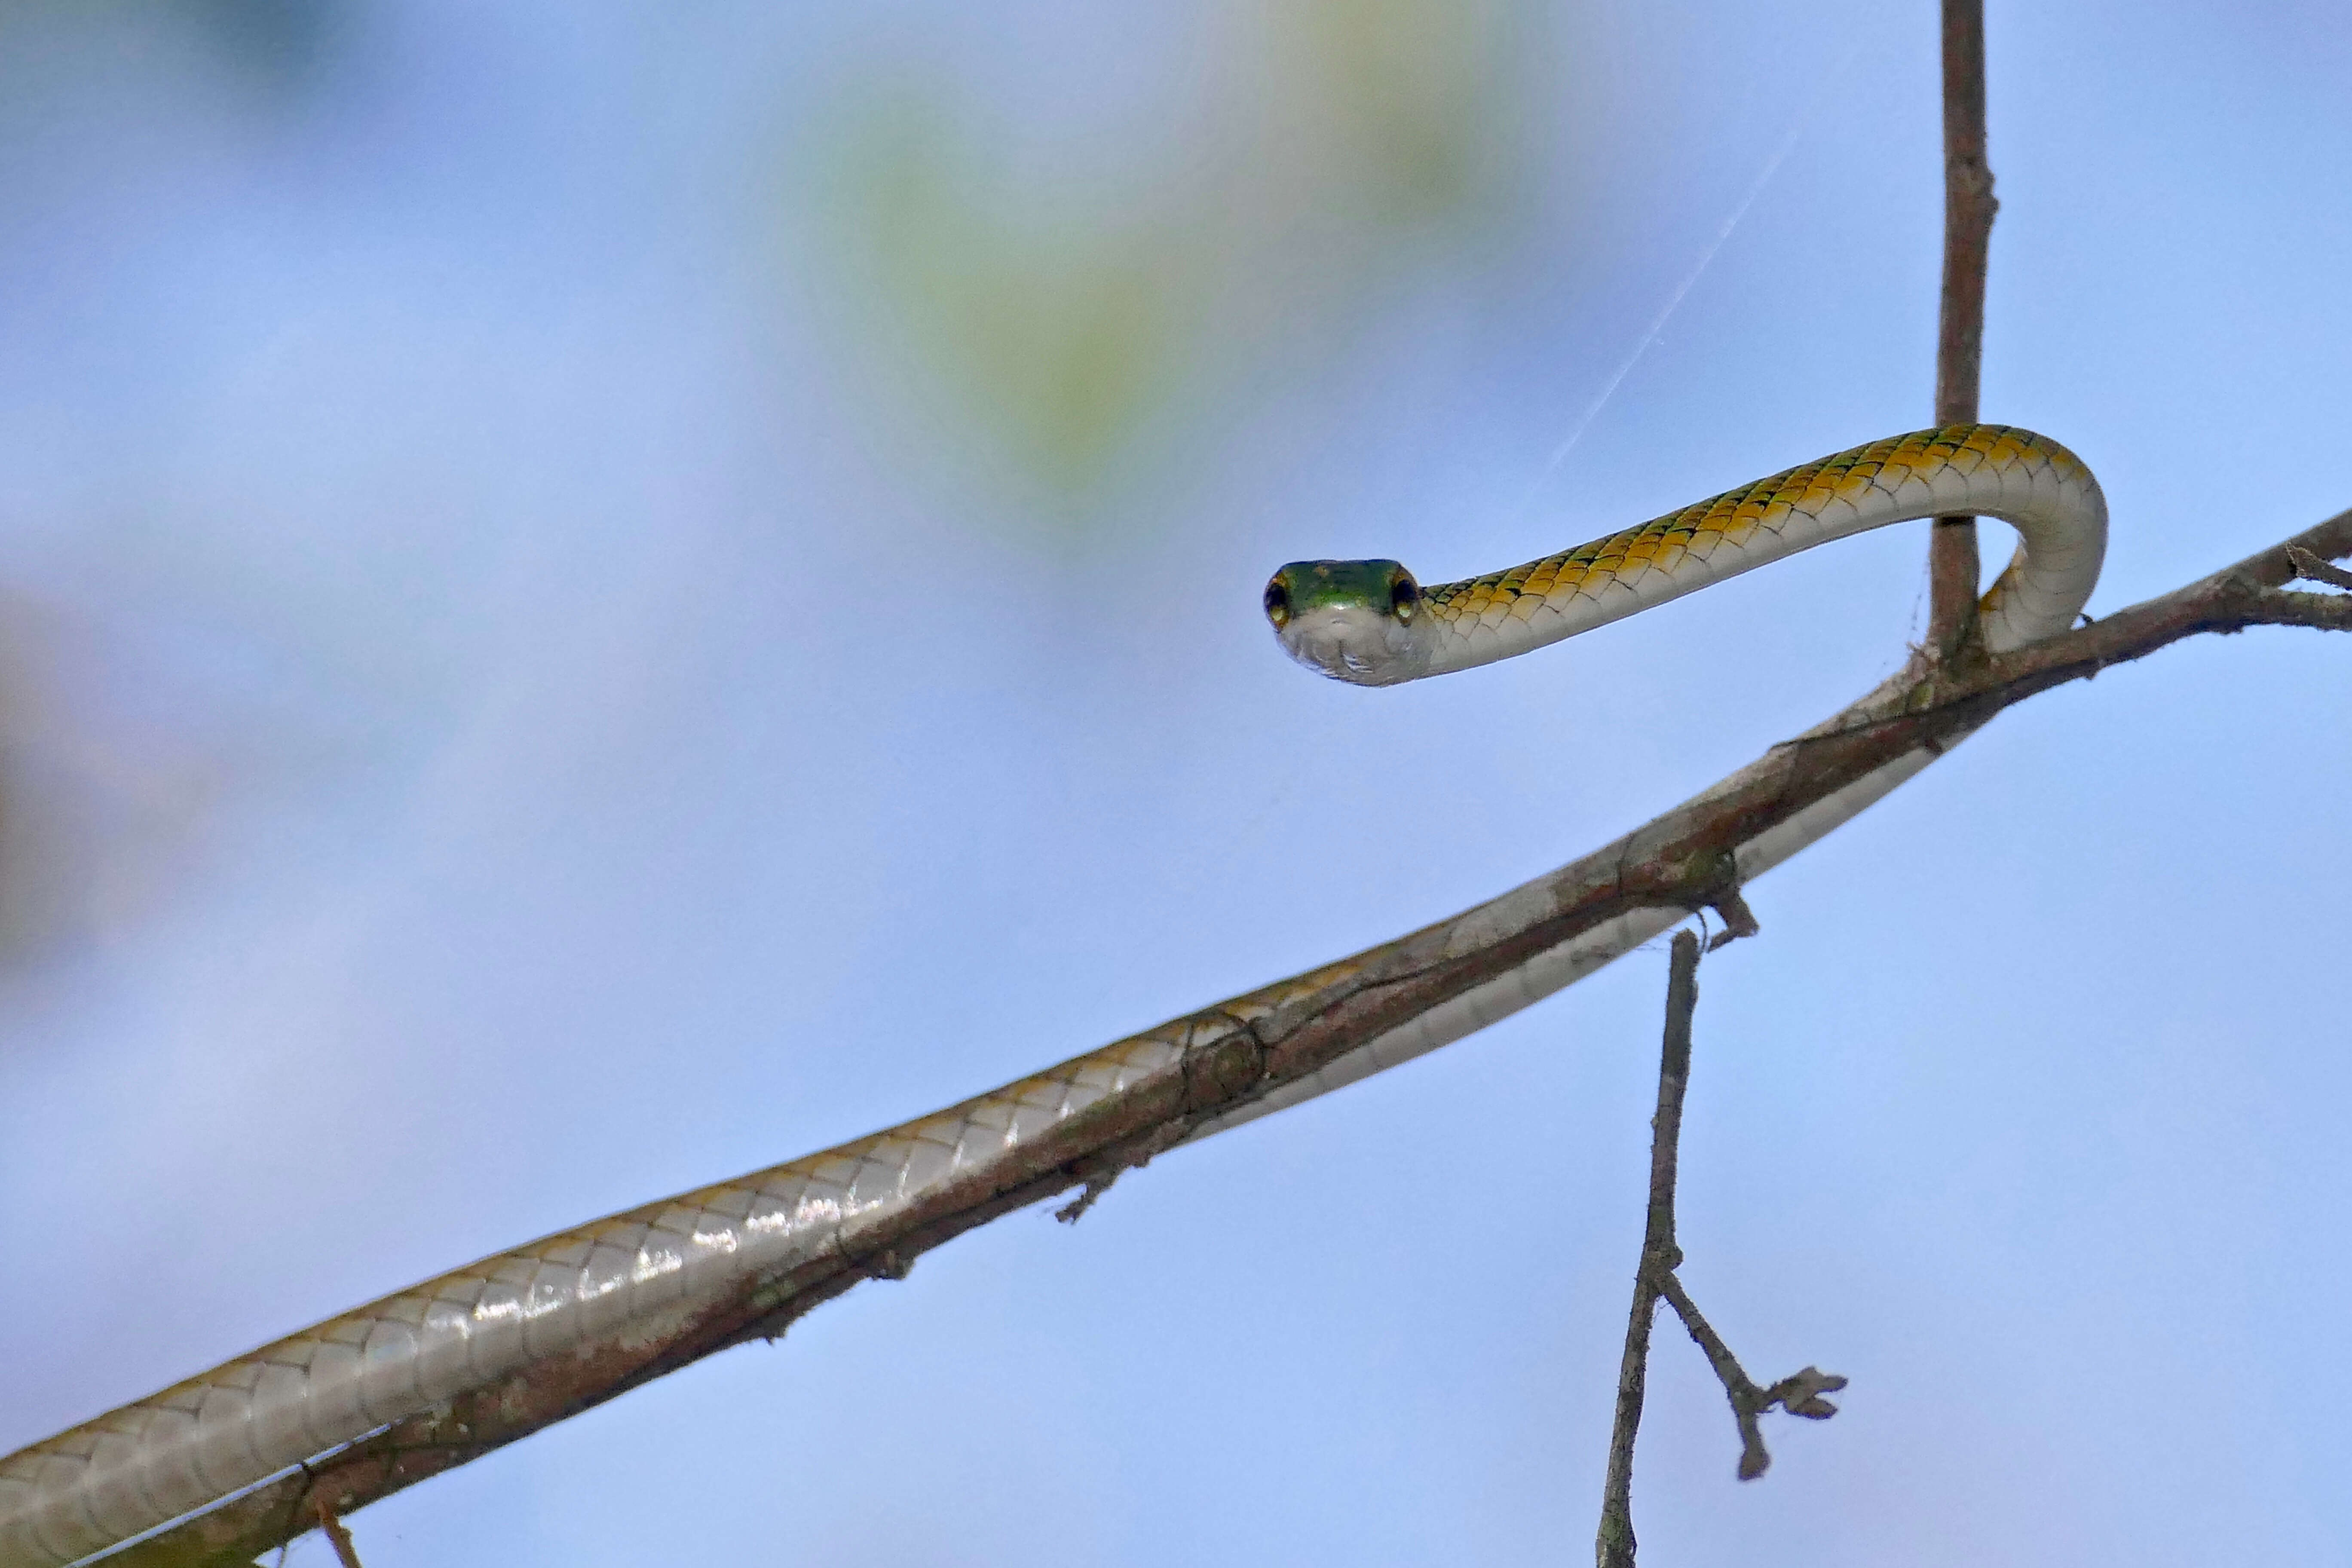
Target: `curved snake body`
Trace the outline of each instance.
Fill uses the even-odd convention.
[[[2019,529],[2021,548],[1979,605],[1984,641],[1997,652],[2066,629],[2087,599],[2105,553],[2105,505],[2089,470],[2066,448],[2025,430],[1971,424],[1919,432],[1863,446],[1781,473],[1573,549],[1500,573],[1423,588],[1395,561],[1297,562],[1280,569],[1266,588],[1265,608],[1285,647],[1307,667],[1353,684],[1383,685],[1484,665],[1590,630],[1822,543],[1896,522],[1939,515],[1979,513],[1999,517]]]
[[[1273,1015],[1344,966],[1344,962],[1183,1017],[939,1112],[834,1149],[610,1217],[486,1258],[250,1352],[171,1388],[0,1459],[0,1568],[55,1568],[102,1552],[533,1363],[640,1336],[748,1285],[770,1285],[814,1258],[857,1255],[858,1237],[976,1178],[1064,1117],[1153,1078],[1183,1070],[1188,1051]],[[1394,562],[1293,563],[1268,586],[1268,611],[1293,656],[1339,678],[1376,685],[1470,667],[1558,640],[1818,542],[1899,521],[1950,513],[1992,514],[2018,526],[2021,549],[1980,605],[1985,641],[1998,651],[2064,630],[2088,598],[2105,547],[2105,506],[2091,473],[2064,447],[2020,429],[1961,425],[1860,447],[1515,570],[1422,590]],[[1543,997],[1686,918],[1681,909],[1638,910],[1544,952],[1329,1065],[1193,1128],[1196,1139],[1410,1058]],[[1866,806],[1932,759],[1915,751],[1737,848],[1742,880],[1768,869]],[[1508,919],[1509,894],[1476,912]]]

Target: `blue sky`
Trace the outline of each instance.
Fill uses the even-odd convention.
[[[13,1448],[341,1309],[506,1244],[854,1136],[1455,910],[1604,841],[1834,708],[1895,666],[1925,611],[1919,531],[1855,540],[1523,661],[1387,692],[1316,682],[1279,657],[1255,611],[1265,572],[1298,556],[1391,554],[1440,579],[1544,552],[1928,416],[1940,216],[1932,7],[1320,5],[685,7],[286,0],[263,7],[12,5],[0,105],[0,1448]],[[2352,877],[2352,647],[2284,631],[2206,639],[2029,703],[1750,894],[1766,932],[1706,963],[1684,1165],[1685,1279],[1759,1376],[1814,1362],[1854,1379],[1835,1421],[1773,1426],[1774,1471],[1741,1487],[1731,1426],[1698,1354],[1662,1323],[1634,1500],[1658,1561],[2335,1563],[2352,1548],[2340,1333],[2352,1190],[2340,890]],[[812,1316],[778,1348],[733,1352],[356,1517],[369,1565],[689,1561],[1090,1563],[1558,1562],[1590,1541],[1640,1210],[1665,955],[1652,951],[1437,1057],[1157,1162],[1071,1229],[1018,1214]],[[2176,584],[2351,504],[2351,24],[2332,5],[1992,5],[1994,234],[1983,409],[2074,446],[2106,486],[2114,539],[2095,615]],[[1650,328],[1784,144],[1789,150],[1654,342]]]

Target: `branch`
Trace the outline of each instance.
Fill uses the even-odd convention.
[[[847,1226],[824,1257],[656,1327],[530,1365],[508,1379],[391,1426],[131,1546],[110,1560],[119,1568],[246,1563],[310,1528],[305,1500],[317,1491],[344,1515],[727,1347],[779,1336],[798,1317],[869,1279],[898,1279],[920,1253],[1013,1210],[1139,1166],[1202,1126],[1319,1070],[1369,1042],[1622,915],[1651,909],[1717,908],[1735,919],[1735,848],[1915,749],[1943,750],[2011,704],[2195,635],[2270,624],[2352,631],[2352,595],[2284,591],[2298,573],[2291,550],[2323,563],[2352,555],[2352,510],[2223,571],[2064,635],[1964,668],[1919,662],[1829,720],[1614,842],[1468,911],[1328,966],[1181,1019],[1154,1034],[1185,1042],[1179,1069],[1149,1073],[1052,1125],[970,1180],[945,1184],[872,1226]]]
[[[1946,213],[1945,245],[1940,299],[1935,416],[1936,424],[1972,423],[1978,420],[1985,295],[1990,231],[1998,206],[1987,155],[1982,0],[1942,0],[1943,131]],[[1980,562],[1974,517],[1938,518],[1931,531],[1929,625],[1925,645],[1937,659],[1948,659],[1973,636]]]

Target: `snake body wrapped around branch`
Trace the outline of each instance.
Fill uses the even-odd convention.
[[[1361,956],[1239,996],[951,1107],[847,1144],[589,1224],[487,1258],[306,1330],[0,1459],[0,1568],[60,1568],[252,1491],[324,1468],[341,1450],[552,1363],[625,1363],[636,1348],[735,1302],[733,1323],[781,1321],[841,1288],[845,1271],[868,1278],[897,1267],[891,1239],[954,1209],[996,1212],[1036,1182],[1034,1148],[1117,1097],[1164,1091],[1187,1142],[1338,1087],[1463,1037],[1589,973],[1686,917],[1684,908],[1640,906],[1537,952],[1314,1070],[1286,1079],[1200,1085],[1201,1063],[1261,1060],[1257,1044],[1307,997],[1342,984]],[[1265,609],[1286,649],[1311,668],[1360,684],[1384,685],[1491,662],[1587,630],[1818,543],[1903,521],[1964,512],[2001,518],[2019,529],[2021,550],[1979,606],[1984,644],[1997,653],[2064,631],[2088,599],[2105,552],[2105,506],[2089,470],[2063,447],[2023,430],[1953,426],[1860,447],[1508,572],[1424,588],[1394,561],[1294,563],[1268,583]],[[1732,871],[1741,882],[1780,862],[1864,808],[1933,759],[1919,748],[1738,843]],[[1517,919],[1525,888],[1402,942]],[[704,1351],[742,1335],[717,1330]]]

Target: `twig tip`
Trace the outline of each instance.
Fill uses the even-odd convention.
[[[1089,1179],[1079,1195],[1055,1211],[1055,1217],[1059,1223],[1074,1226],[1116,1182],[1118,1175],[1115,1172],[1109,1175]]]

